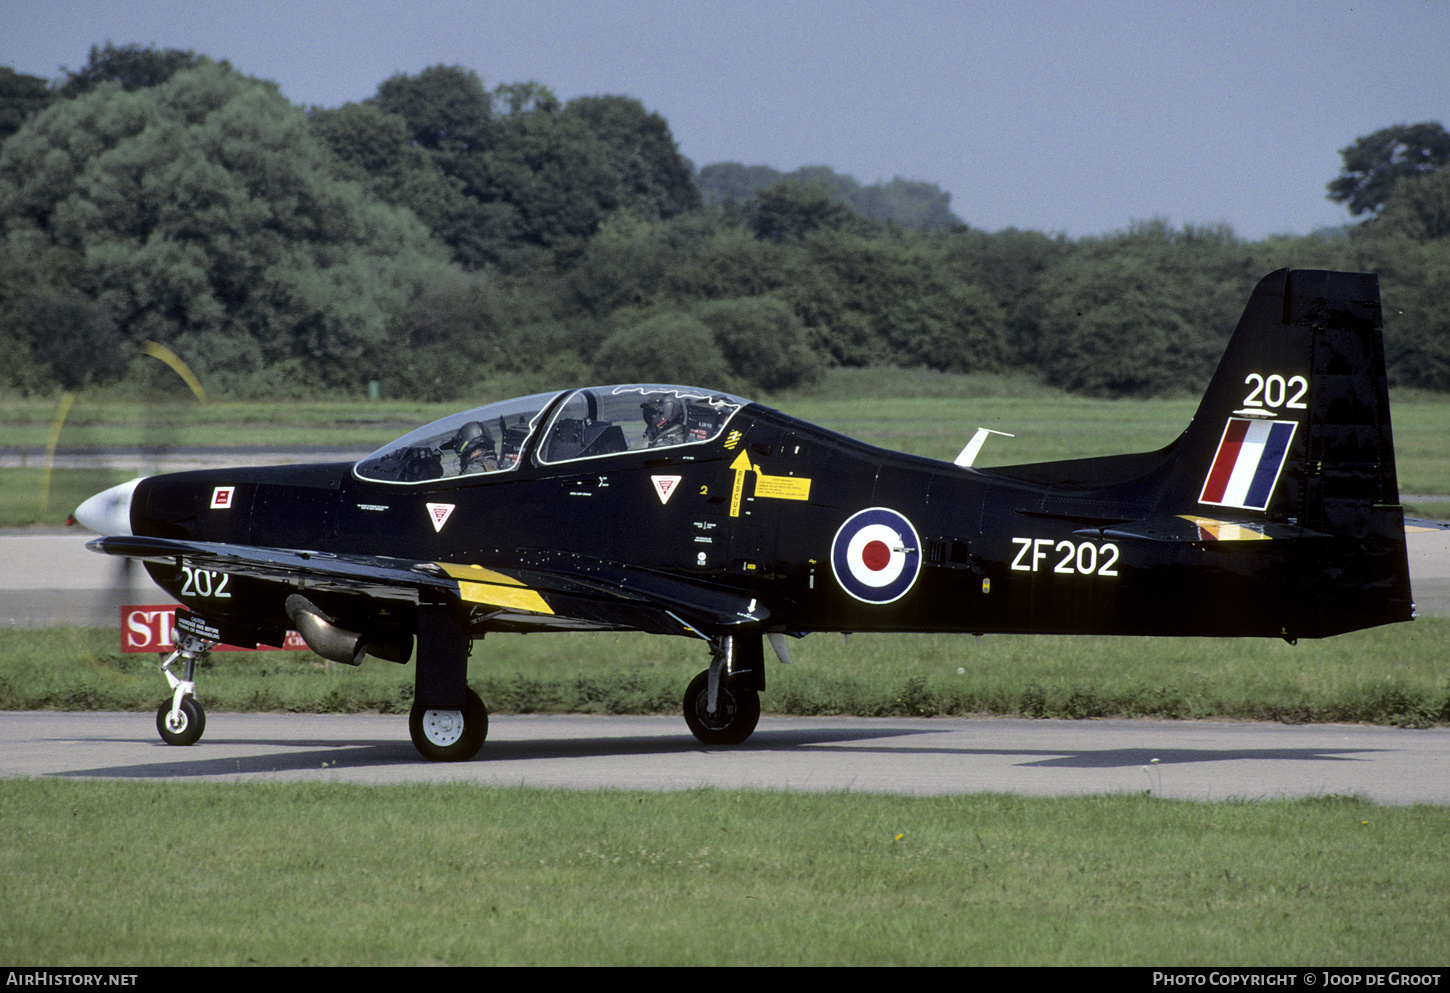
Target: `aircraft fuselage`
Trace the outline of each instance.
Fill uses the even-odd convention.
[[[460,476],[407,487],[360,478],[350,463],[200,471],[143,481],[132,511],[135,533],[208,542],[436,562],[512,572],[533,567],[607,572],[610,562],[741,592],[769,609],[769,628],[787,631],[943,631],[1313,637],[1409,617],[1408,588],[1397,616],[1365,617],[1334,579],[1347,571],[1393,587],[1402,575],[1403,544],[1285,531],[1248,542],[1221,540],[1184,515],[1161,537],[1114,530],[1150,511],[1164,484],[1153,460],[1124,461],[1124,477],[1066,492],[1000,471],[972,469],[875,448],[754,404],[740,411],[717,443],[652,453],[644,451],[546,466],[524,459],[513,472]],[[168,592],[200,612],[282,625],[283,584],[214,569],[150,564],[152,575]],[[475,610],[474,631],[589,628],[588,621],[561,624],[544,615]]]

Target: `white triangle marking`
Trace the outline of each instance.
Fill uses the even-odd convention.
[[[650,477],[660,499],[662,505],[666,504],[677,488],[683,477],[678,475],[668,476],[661,476],[655,475]]]
[[[441,532],[444,525],[455,508],[454,504],[445,504],[427,503],[425,505],[429,513],[436,532]]]

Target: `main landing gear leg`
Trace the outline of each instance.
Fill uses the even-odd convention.
[[[486,739],[488,727],[487,710],[480,698],[466,683],[467,664],[471,644],[465,615],[442,606],[426,606],[420,609],[415,680],[415,695],[409,722],[411,738],[418,751],[429,761],[467,761],[476,755]]]
[[[689,684],[683,702],[684,715],[688,726],[697,739],[706,745],[733,745],[745,741],[756,727],[760,713],[759,693],[764,687],[764,655],[759,637],[728,635],[712,639],[712,656],[709,669],[697,675]]]
[[[157,712],[157,727],[161,737],[168,744],[182,746],[192,745],[201,738],[205,727],[205,712],[195,696],[195,667],[197,662],[205,660],[210,650],[216,644],[187,633],[176,632],[176,650],[160,664],[160,669],[173,691],[171,699],[160,706]],[[183,678],[177,678],[169,668],[179,658],[184,660]]]

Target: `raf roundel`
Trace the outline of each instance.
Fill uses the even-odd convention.
[[[878,507],[861,511],[850,517],[837,532],[832,542],[831,561],[833,572],[839,584],[851,596],[864,602],[876,604],[890,603],[902,597],[913,585],[920,569],[919,538],[908,518],[891,509]]]

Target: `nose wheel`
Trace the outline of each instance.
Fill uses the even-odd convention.
[[[169,701],[161,704],[157,712],[157,727],[161,737],[167,744],[181,746],[193,745],[204,733],[206,719],[204,709],[194,696],[183,696],[178,707]]]
[[[171,699],[161,704],[157,712],[157,728],[162,740],[171,745],[188,746],[199,740],[205,728],[206,719],[204,709],[196,698],[194,676],[197,662],[205,659],[209,651],[217,643],[207,641],[190,634],[178,632],[175,651],[161,663],[160,670],[173,690]],[[184,675],[179,679],[169,668],[180,658],[184,661]]]

